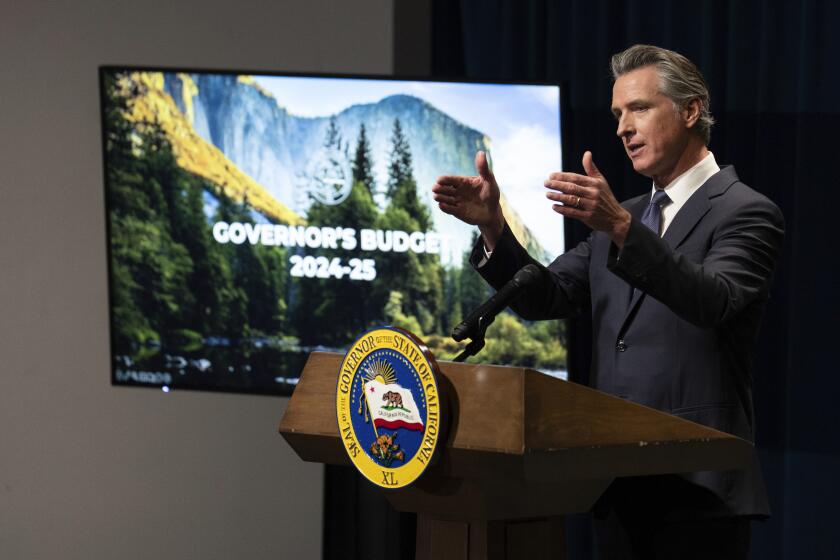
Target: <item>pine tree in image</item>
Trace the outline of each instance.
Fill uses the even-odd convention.
[[[409,143],[403,132],[400,120],[395,118],[392,136],[392,147],[391,156],[388,173],[389,176],[387,190],[387,194],[389,198],[393,198],[399,186],[409,181],[414,182],[413,173],[412,160]]]
[[[411,150],[407,139],[404,133],[399,119],[395,119],[392,137],[392,147],[389,168],[388,189],[389,207],[405,210],[411,218],[417,222],[418,226],[415,230],[424,231],[429,231],[431,224],[431,217],[428,208],[420,200],[417,194],[417,187],[413,172]]]
[[[375,180],[373,174],[373,163],[370,143],[367,137],[365,126],[363,122],[360,127],[353,166],[353,176],[354,182],[359,182],[365,185],[372,196],[375,192]]]

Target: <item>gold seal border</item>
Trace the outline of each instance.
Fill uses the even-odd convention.
[[[363,334],[353,343],[343,359],[338,375],[336,395],[336,409],[340,438],[351,461],[363,476],[378,486],[388,489],[404,488],[418,479],[432,461],[441,434],[441,414],[442,406],[436,377],[440,374],[438,365],[428,348],[418,337],[400,327],[377,327]],[[377,464],[361,446],[352,424],[350,398],[354,378],[359,372],[358,367],[371,352],[381,349],[394,350],[408,360],[415,368],[420,379],[426,402],[427,416],[424,432],[420,447],[412,459],[399,467],[391,468]]]

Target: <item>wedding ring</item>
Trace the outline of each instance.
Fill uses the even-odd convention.
[[[578,208],[581,198],[580,196],[577,196],[574,205],[575,208]]]

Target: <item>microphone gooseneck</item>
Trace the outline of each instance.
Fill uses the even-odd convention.
[[[484,347],[484,335],[488,326],[492,323],[496,315],[508,306],[519,294],[523,290],[532,285],[538,280],[540,273],[539,267],[534,264],[528,264],[518,271],[513,278],[484,303],[469,314],[467,318],[454,328],[451,336],[456,341],[461,341],[469,337],[472,341],[462,353],[454,361],[463,361],[467,357],[476,353]]]

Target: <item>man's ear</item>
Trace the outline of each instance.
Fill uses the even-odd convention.
[[[682,117],[687,128],[691,128],[696,125],[700,117],[701,103],[699,98],[694,98],[686,103],[682,112]]]

